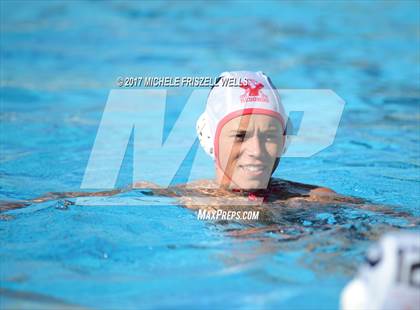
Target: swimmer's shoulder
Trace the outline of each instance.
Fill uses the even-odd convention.
[[[272,185],[276,188],[281,187],[286,188],[287,191],[291,193],[295,193],[302,196],[300,197],[292,197],[292,199],[302,199],[309,201],[315,201],[327,203],[343,203],[360,204],[365,203],[365,199],[350,196],[342,195],[327,187],[320,186],[308,184],[279,179],[272,179]]]
[[[325,187],[314,185],[303,183],[286,180],[277,178],[272,178],[270,183],[272,188],[276,189],[277,188],[283,188],[287,189],[291,191],[297,191],[303,194],[312,192],[317,193],[336,193],[332,189]]]
[[[311,200],[317,200],[321,198],[332,198],[336,197],[337,193],[333,190],[329,188],[310,184],[302,183],[286,180],[275,178],[271,179],[271,188],[275,191],[285,192],[290,194],[290,198],[297,197],[295,198],[301,197],[305,197]]]

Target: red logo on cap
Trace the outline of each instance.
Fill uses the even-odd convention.
[[[241,82],[240,87],[244,89],[245,93],[239,97],[241,97],[241,102],[268,102],[268,98],[266,95],[261,92],[261,90],[264,86],[262,83],[251,79],[247,79],[246,82]]]
[[[245,89],[245,94],[247,94],[249,96],[259,96],[259,94],[260,90],[265,86],[260,82],[256,82],[258,81],[248,79],[247,82],[242,82],[240,85],[241,88]]]

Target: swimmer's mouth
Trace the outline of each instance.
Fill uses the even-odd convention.
[[[243,169],[246,173],[251,175],[256,176],[263,174],[266,170],[267,167],[264,165],[256,164],[250,164],[246,165],[239,165],[239,168]]]

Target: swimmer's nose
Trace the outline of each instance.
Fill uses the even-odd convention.
[[[245,150],[246,154],[247,154],[254,157],[259,157],[261,156],[263,152],[262,139],[259,138],[258,135],[254,135],[251,137],[248,138],[245,145]]]

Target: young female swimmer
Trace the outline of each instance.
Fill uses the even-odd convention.
[[[285,151],[289,142],[290,126],[278,93],[267,76],[261,72],[238,71],[223,73],[216,84],[209,93],[206,109],[197,122],[197,135],[204,150],[214,159],[216,179],[197,181],[164,189],[150,182],[138,182],[134,184],[134,188],[152,188],[155,194],[175,197],[179,197],[183,205],[193,208],[198,205],[193,199],[198,195],[206,195],[214,198],[209,200],[213,202],[227,198],[234,200],[258,200],[264,202],[298,205],[306,202],[331,203],[363,203],[363,200],[339,195],[327,188],[276,179],[271,176],[280,162],[280,157]],[[133,189],[129,188],[93,193],[74,192],[66,193],[51,193],[32,200],[23,202],[23,206],[29,203],[36,203],[54,199],[87,196],[110,196]],[[232,78],[242,83],[239,87],[225,87],[225,80]],[[19,208],[22,203],[10,203],[0,206],[0,210]]]
[[[246,198],[251,201],[257,201],[275,203],[297,204],[312,201],[330,203],[338,202],[343,203],[362,203],[360,199],[342,196],[327,188],[287,181],[273,178],[272,175],[279,163],[281,155],[285,152],[288,145],[291,126],[289,122],[277,91],[267,76],[261,72],[238,71],[222,73],[216,84],[211,90],[207,100],[206,109],[197,122],[197,134],[201,145],[207,154],[214,159],[216,180],[203,180],[184,185],[174,187],[183,204],[191,208],[202,208],[210,204],[217,205],[226,205],[226,198],[230,198],[232,205]],[[201,204],[193,196],[203,192],[215,198]],[[240,87],[226,87],[228,80],[241,81]],[[137,183],[134,187],[147,187],[147,183]]]
[[[235,193],[248,195],[248,199],[262,198],[266,201],[283,200],[298,197],[313,200],[333,200],[339,196],[331,190],[326,188],[274,179],[272,175],[279,163],[281,155],[285,152],[289,141],[290,127],[278,93],[268,77],[263,72],[236,71],[222,73],[218,81],[209,94],[205,111],[197,121],[197,132],[202,148],[214,159],[216,179],[212,181],[198,181],[188,186],[198,188],[218,188],[217,196]],[[227,80],[241,81],[240,87],[225,87]],[[348,198],[352,203],[355,199]]]

